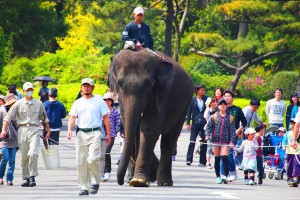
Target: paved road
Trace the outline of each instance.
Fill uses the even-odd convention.
[[[99,193],[93,196],[81,197],[78,196],[79,189],[77,185],[75,155],[75,151],[64,146],[60,146],[60,156],[61,168],[54,170],[46,170],[43,161],[41,154],[40,156],[38,169],[40,174],[36,179],[37,183],[37,187],[31,188],[22,188],[20,185],[21,181],[20,160],[20,156],[17,152],[14,186],[10,187],[4,185],[0,187],[0,199],[10,199],[15,200],[20,199],[24,200],[31,199],[41,199],[45,200],[62,199],[140,199],[174,199],[178,200],[185,199],[244,199],[248,200],[259,199],[270,199],[274,200],[281,199],[287,200],[294,199],[300,199],[300,192],[299,188],[289,188],[284,180],[265,179],[263,185],[259,186],[247,186],[243,185],[242,172],[239,172],[239,177],[237,181],[226,185],[219,185],[215,183],[215,176],[213,170],[197,166],[198,158],[196,158],[194,163],[190,166],[185,166],[185,157],[187,149],[189,134],[184,129],[178,141],[178,153],[176,160],[173,164],[173,175],[174,187],[159,187],[155,184],[151,184],[150,188],[134,188],[127,185],[119,186],[116,180],[116,171],[117,167],[116,163],[118,156],[119,146],[117,141],[112,151],[112,175],[109,182],[101,183]],[[61,134],[61,143],[74,148],[74,138],[71,142],[66,139],[66,119]],[[157,155],[159,156],[159,150],[156,146]]]

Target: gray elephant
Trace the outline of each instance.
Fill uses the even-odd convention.
[[[138,51],[127,50],[122,50],[112,59],[109,71],[109,84],[111,89],[118,92],[120,101],[120,108],[125,135],[122,159],[119,165],[117,173],[118,184],[123,186],[125,173],[131,156],[134,151],[136,138],[138,138],[139,147],[135,165],[134,176],[130,182],[130,186],[141,187],[149,187],[150,181],[157,177],[157,182],[158,186],[173,186],[171,170],[172,166],[172,153],[182,128],[189,104],[190,104],[194,89],[192,80],[188,73],[176,62],[170,58],[158,52],[155,53],[145,49]],[[161,154],[158,168],[153,167],[157,159],[154,153],[154,147],[161,134],[160,146],[161,150]],[[153,170],[157,171],[153,177]]]

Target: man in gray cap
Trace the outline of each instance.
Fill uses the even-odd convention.
[[[84,195],[95,194],[98,192],[100,180],[100,166],[101,144],[101,137],[100,128],[102,125],[102,119],[106,129],[106,139],[107,143],[110,143],[110,130],[109,113],[109,109],[107,105],[101,97],[97,95],[93,96],[94,84],[92,79],[88,78],[84,78],[81,83],[82,98],[77,99],[72,106],[69,114],[70,116],[68,124],[68,134],[67,136],[70,141],[72,134],[72,129],[74,126],[77,118],[78,132],[76,138],[76,151],[77,169],[78,183],[81,189],[79,193],[80,196]]]
[[[47,131],[46,139],[50,138],[50,129],[47,116],[42,102],[32,97],[34,89],[32,83],[26,82],[23,86],[23,90],[25,94],[25,97],[15,103],[10,109],[7,115],[4,120],[1,134],[4,139],[7,134],[6,130],[8,125],[11,121],[15,117],[19,126],[18,133],[18,141],[20,149],[21,155],[21,159],[22,177],[24,181],[21,185],[23,187],[32,187],[36,186],[35,178],[38,174],[37,167],[38,159],[38,155],[40,147],[40,136],[38,127],[40,124],[40,120],[45,120],[45,123]]]

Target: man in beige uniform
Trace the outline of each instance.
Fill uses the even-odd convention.
[[[21,153],[21,159],[22,177],[24,181],[21,185],[23,187],[32,187],[36,186],[35,178],[38,174],[37,167],[38,159],[38,155],[40,147],[40,134],[38,128],[40,124],[40,120],[45,120],[47,132],[45,139],[48,139],[50,135],[50,131],[49,122],[42,102],[32,97],[33,91],[34,89],[32,83],[26,82],[23,86],[23,90],[26,95],[22,99],[17,101],[10,109],[7,115],[4,120],[2,131],[2,137],[5,137],[7,133],[6,130],[9,123],[16,116],[17,123],[20,127],[18,131],[18,141]]]
[[[80,196],[84,195],[95,194],[98,192],[100,180],[100,166],[101,144],[101,137],[100,128],[102,125],[102,119],[106,129],[106,139],[109,144],[111,139],[110,135],[109,108],[102,98],[98,95],[93,95],[94,85],[93,79],[88,78],[82,79],[81,85],[82,97],[76,100],[73,104],[70,111],[70,116],[68,124],[68,139],[71,139],[72,135],[72,129],[74,126],[77,118],[78,132],[76,138],[76,153],[77,169],[78,183],[81,189],[79,193]]]

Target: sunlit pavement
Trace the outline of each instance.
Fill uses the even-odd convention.
[[[186,166],[185,159],[188,145],[189,135],[184,128],[178,141],[178,152],[176,159],[173,163],[173,175],[174,187],[158,187],[155,183],[151,183],[150,188],[134,188],[125,183],[122,187],[118,185],[116,179],[117,160],[119,155],[119,144],[117,138],[112,151],[112,175],[108,182],[101,183],[98,194],[82,197],[78,197],[79,189],[77,185],[75,154],[75,150],[62,145],[60,145],[60,158],[61,168],[53,170],[46,170],[44,164],[41,153],[40,152],[38,169],[40,175],[36,177],[37,186],[33,188],[21,188],[20,154],[17,152],[14,186],[8,186],[5,184],[0,186],[0,198],[3,199],[21,200],[30,199],[87,199],[131,199],[212,199],[264,199],[262,200],[270,199],[274,200],[279,199],[299,199],[300,189],[287,187],[286,176],[284,176],[284,180],[278,180],[265,178],[263,185],[249,186],[243,184],[243,174],[240,170],[238,180],[232,183],[226,185],[222,184],[220,185],[215,183],[214,169],[207,169],[204,167],[198,167],[199,155],[194,155],[194,163],[190,166]],[[70,142],[66,138],[66,120],[64,120],[64,126],[61,132],[60,142],[65,145],[75,148],[75,137]],[[159,155],[159,144],[154,151]]]

